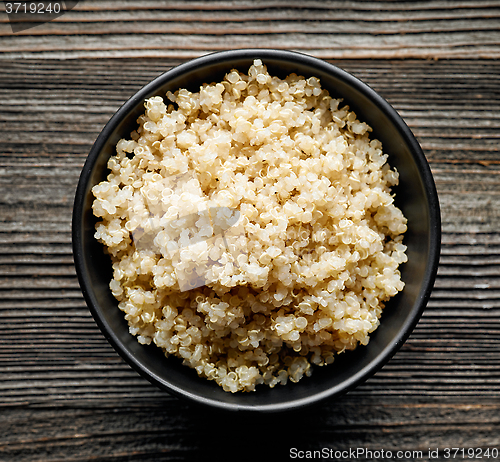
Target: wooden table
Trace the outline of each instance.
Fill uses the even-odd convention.
[[[370,450],[399,451],[423,451],[396,460],[432,460],[428,452],[439,447],[439,460],[447,460],[445,448],[465,448],[454,459],[467,459],[467,448],[500,448],[500,158],[500,0],[386,2],[277,0],[241,1],[86,0],[57,20],[13,35],[4,12],[0,16],[0,461],[123,461],[261,459],[289,460],[296,450]],[[379,373],[341,399],[296,414],[259,417],[210,413],[160,391],[139,376],[115,353],[96,326],[82,297],[73,266],[70,224],[74,194],[81,168],[94,140],[111,115],[146,82],[175,65],[210,51],[257,46],[299,50],[328,60],[354,74],[377,90],[399,111],[421,143],[435,177],[442,210],[442,255],[435,288],[423,317],[407,343]],[[358,458],[334,458],[328,460],[389,460],[364,453]]]

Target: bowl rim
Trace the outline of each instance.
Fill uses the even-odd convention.
[[[141,88],[122,105],[107,122],[95,141],[87,157],[81,172],[75,195],[72,219],[72,242],[74,262],[79,283],[85,300],[96,323],[108,341],[126,362],[142,376],[161,389],[179,397],[186,398],[192,402],[227,411],[241,411],[274,412],[302,408],[346,393],[373,375],[385,365],[406,341],[420,319],[430,296],[436,278],[440,254],[441,238],[441,221],[439,201],[436,188],[429,165],[417,140],[402,118],[390,104],[368,85],[355,76],[340,68],[319,58],[295,51],[260,48],[246,48],[210,53],[178,65],[166,71]],[[150,94],[168,82],[200,67],[234,60],[252,58],[271,59],[304,64],[313,70],[318,69],[334,76],[355,89],[375,103],[401,135],[409,149],[420,173],[429,209],[429,248],[428,260],[419,294],[405,321],[396,335],[396,341],[388,345],[372,360],[368,364],[346,380],[326,390],[293,400],[277,403],[259,405],[223,402],[190,392],[159,376],[143,365],[121,341],[105,320],[100,306],[91,289],[92,285],[84,264],[82,222],[85,193],[93,167],[108,138],[128,114],[132,110]]]

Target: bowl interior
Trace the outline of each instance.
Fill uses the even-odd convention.
[[[93,315],[106,337],[127,362],[149,380],[167,391],[193,399],[198,402],[232,410],[276,411],[298,407],[347,391],[379,369],[397,350],[405,340],[418,320],[428,298],[435,278],[439,254],[440,232],[439,209],[434,183],[427,163],[418,144],[408,128],[393,109],[371,89],[347,73],[322,61],[302,54],[271,50],[239,50],[208,55],[175,68],[159,77],[136,94],[111,119],[97,140],[84,167],[76,195],[73,222],[73,237],[75,261],[82,290]],[[372,136],[381,140],[392,167],[396,167],[400,175],[400,185],[393,190],[396,194],[395,201],[408,219],[408,230],[403,241],[407,246],[408,262],[401,267],[405,289],[388,303],[384,311],[380,326],[372,335],[369,345],[339,356],[329,367],[316,368],[310,379],[306,377],[298,383],[273,388],[257,387],[257,392],[232,394],[225,392],[213,382],[198,377],[194,370],[184,366],[175,358],[166,358],[156,346],[141,346],[129,332],[127,324],[108,286],[111,276],[111,264],[102,247],[94,238],[96,220],[91,209],[93,198],[90,189],[107,177],[106,162],[114,154],[116,143],[137,128],[137,118],[144,110],[144,99],[156,95],[164,96],[167,91],[182,88],[198,91],[201,84],[220,81],[226,72],[234,68],[246,73],[254,58],[261,58],[271,74],[283,77],[293,72],[307,77],[316,76],[333,97],[341,97],[359,117],[373,127]]]

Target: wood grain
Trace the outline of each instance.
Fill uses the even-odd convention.
[[[422,451],[422,457],[408,457],[400,460],[429,460],[428,449],[440,448],[443,461],[445,447],[500,447],[500,159],[498,147],[500,128],[500,2],[487,0],[393,2],[359,1],[178,1],[86,0],[56,21],[13,35],[4,14],[0,13],[0,358],[0,461],[124,461],[262,459],[288,460],[290,447],[306,450],[363,448]],[[424,315],[406,344],[380,372],[341,399],[288,416],[249,417],[205,411],[162,392],[132,371],[105,340],[86,308],[75,274],[71,245],[71,212],[78,177],[92,143],[113,113],[145,83],[186,59],[213,51],[258,45],[299,50],[325,58],[362,79],[388,100],[405,119],[424,149],[436,182],[442,212],[443,246],[436,284]]]
[[[337,450],[361,449],[393,451],[395,461],[397,451],[409,451],[417,457],[405,457],[398,459],[407,461],[428,460],[429,449],[440,449],[440,460],[444,460],[444,447],[470,447],[471,441],[480,447],[499,447],[499,406],[415,404],[405,407],[403,411],[396,405],[378,405],[368,401],[330,406],[327,413],[317,409],[315,413],[297,413],[291,421],[289,416],[269,416],[264,419],[254,416],[230,416],[217,413],[207,414],[191,408],[175,406],[172,401],[164,400],[156,404],[138,403],[134,406],[69,408],[8,409],[3,415],[9,432],[0,437],[0,450],[5,460],[50,461],[134,460],[143,461],[174,460],[233,460],[236,453],[242,461],[261,460],[289,460],[290,449],[304,450]],[[400,420],[394,421],[394,413],[398,413]],[[357,460],[376,460],[360,456]],[[342,460],[336,458],[322,460]],[[26,432],[27,423],[30,431]]]
[[[237,48],[264,47],[302,51],[327,59],[406,58],[483,58],[494,59],[500,57],[500,3],[496,1],[431,1],[397,2],[268,0],[260,1],[180,1],[162,0],[148,1],[118,0],[110,1],[87,0],[79,3],[72,11],[49,23],[13,35],[5,14],[0,19],[0,52],[7,58],[47,58],[70,59],[78,58],[161,57],[187,59],[214,51]]]

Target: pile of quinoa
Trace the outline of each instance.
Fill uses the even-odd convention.
[[[220,83],[204,84],[196,94],[184,89],[166,93],[169,102],[158,96],[148,99],[131,139],[118,141],[115,155],[108,160],[109,177],[93,188],[93,212],[99,219],[95,235],[112,259],[113,273],[110,288],[129,325],[130,332],[143,344],[155,343],[168,356],[176,356],[203,377],[213,380],[228,392],[253,391],[258,383],[272,387],[309,376],[313,366],[333,363],[335,355],[368,343],[370,335],[378,326],[385,302],[404,288],[398,267],[407,260],[402,234],[407,230],[404,214],[394,204],[390,188],[398,183],[398,172],[389,166],[380,141],[370,138],[371,128],[338,99],[333,99],[314,76],[308,79],[292,74],[283,79],[271,76],[260,60],[256,59],[246,75],[232,69]]]

